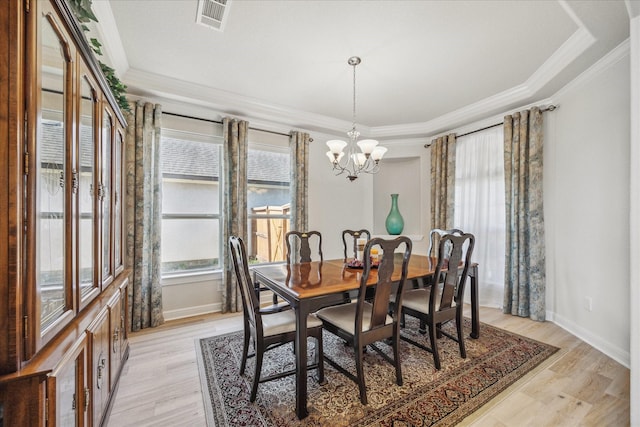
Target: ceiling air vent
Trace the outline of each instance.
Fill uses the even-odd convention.
[[[198,0],[198,6],[196,22],[200,24],[223,32],[227,15],[228,17],[228,11],[232,0]]]

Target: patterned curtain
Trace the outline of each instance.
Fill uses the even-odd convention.
[[[223,122],[224,153],[223,170],[223,187],[224,191],[223,204],[223,256],[224,260],[222,302],[222,313],[237,312],[242,309],[242,302],[238,293],[239,289],[235,277],[228,245],[229,236],[235,235],[247,242],[247,188],[248,122],[224,117]]]
[[[126,150],[126,168],[127,192],[126,196],[127,258],[128,267],[132,269],[132,281],[128,289],[130,308],[131,331],[136,331],[145,328],[158,326],[164,322],[162,309],[161,270],[160,240],[161,236],[161,176],[160,151],[161,106],[148,103],[138,102],[132,106],[133,113],[127,113]]]
[[[293,131],[290,136],[291,174],[290,178],[291,194],[292,193],[290,230],[308,231],[308,215],[307,211],[308,193],[308,161],[310,136],[306,133]]]
[[[537,107],[504,118],[505,203],[506,207],[506,231],[504,312],[541,321],[545,321],[545,258],[543,204],[543,124],[542,113]]]
[[[431,214],[432,228],[449,229],[453,228],[454,212],[455,178],[455,160],[456,156],[455,149],[456,136],[454,133],[433,140],[431,146]]]

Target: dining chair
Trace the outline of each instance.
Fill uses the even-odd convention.
[[[402,339],[433,354],[436,369],[441,369],[441,365],[438,347],[438,339],[443,335],[459,343],[460,356],[466,359],[463,330],[463,306],[464,290],[476,237],[468,233],[460,234],[445,234],[439,241],[438,260],[433,278],[442,278],[434,281],[430,287],[409,290],[404,293],[402,301],[402,316],[414,316],[420,320],[420,333],[427,333],[423,328],[428,328],[430,347],[422,344],[404,335],[400,335]],[[456,337],[442,330],[442,325],[450,321],[455,321],[456,327]]]
[[[339,371],[358,384],[361,403],[367,405],[367,399],[363,363],[364,348],[369,346],[395,367],[397,385],[403,385],[399,348],[400,335],[398,315],[402,307],[402,299],[403,287],[406,280],[408,265],[412,247],[412,241],[404,235],[392,240],[377,238],[370,239],[364,247],[364,264],[357,301],[323,308],[315,313],[322,321],[325,329],[346,341],[354,350],[356,369],[355,375],[343,367],[326,355],[325,360]],[[382,248],[383,254],[376,273],[372,266],[370,254],[373,247]],[[368,289],[374,285],[367,286],[370,277],[376,277],[375,293],[369,302],[366,297]],[[393,357],[389,356],[376,345],[377,341],[393,347]],[[395,310],[389,311],[391,294],[395,295]],[[397,263],[395,253],[398,248],[402,250],[402,261]]]
[[[352,249],[352,258],[357,260],[358,246],[358,239],[364,239],[367,241],[371,239],[371,234],[368,230],[364,229],[358,230],[356,231],[347,229],[342,231],[342,236],[344,256],[344,262],[347,262],[349,259],[349,249]]]
[[[464,231],[456,228],[446,230],[435,228],[430,230],[429,237],[429,245],[427,253],[428,256],[437,257],[438,253],[436,252],[439,247],[439,242],[442,237],[447,234],[464,234]]]
[[[270,375],[266,377],[261,377],[262,362],[265,352],[290,342],[295,342],[296,332],[296,322],[295,311],[290,309],[283,310],[279,309],[270,310],[261,307],[251,279],[245,247],[243,240],[236,236],[230,236],[229,243],[235,274],[240,290],[243,305],[244,323],[244,336],[240,375],[244,375],[247,359],[256,356],[255,369],[250,397],[250,401],[254,402],[256,397],[258,384],[295,374],[295,369]],[[324,383],[324,364],[323,355],[322,322],[312,313],[307,319],[308,335],[314,337],[317,343],[315,358],[315,363],[309,365],[308,369],[317,369],[319,383]],[[249,354],[249,344],[252,339],[255,351],[253,354]]]
[[[293,263],[317,261],[323,261],[322,246],[322,237],[320,232],[316,231],[290,231],[285,234],[285,239],[287,251],[286,257],[287,263]],[[315,249],[313,253],[311,249],[312,244]]]
[[[439,254],[439,243],[443,236],[447,234],[452,234],[459,235],[464,234],[464,231],[454,228],[447,230],[436,228],[430,230],[429,235],[429,245],[427,253],[428,256],[435,257],[437,258]],[[425,286],[431,286],[433,280],[435,276],[422,279]],[[445,259],[447,256],[451,249],[450,244],[445,245]],[[416,281],[414,284],[414,288],[418,288],[420,284]]]

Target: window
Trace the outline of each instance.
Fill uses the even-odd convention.
[[[214,271],[222,267],[222,218],[223,195],[220,189],[220,178],[223,159],[222,125],[207,121],[164,114],[161,136],[162,182],[162,237],[161,241],[162,271],[163,276],[177,276]],[[289,180],[290,173],[289,136],[250,129],[247,165],[247,252],[253,263],[279,262],[285,259],[284,236],[289,228],[291,198]]]
[[[291,194],[290,189],[290,171],[289,136],[250,130],[247,170],[248,245],[247,249],[249,258],[255,263],[281,262],[285,260],[286,250],[284,235],[289,231]]]
[[[456,143],[456,172],[455,185],[454,226],[475,235],[475,244],[473,260],[481,265],[479,279],[484,289],[480,295],[480,304],[495,307],[501,307],[503,302],[505,243],[505,206],[503,138],[503,128],[499,126],[459,138]]]
[[[221,268],[221,215],[220,169],[222,157],[222,129],[221,125],[205,121],[172,116],[165,114],[163,118],[163,127],[161,135],[162,183],[162,237],[161,241],[162,275],[180,275],[214,270]]]

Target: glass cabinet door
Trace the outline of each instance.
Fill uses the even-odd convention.
[[[94,260],[96,236],[96,190],[96,142],[96,129],[97,93],[90,81],[85,74],[80,83],[80,118],[78,132],[78,142],[77,159],[78,169],[75,174],[74,179],[78,187],[78,209],[79,213],[78,230],[78,246],[77,250],[79,297],[81,307],[99,287],[95,270]]]
[[[68,276],[67,261],[70,257],[69,246],[69,238],[66,225],[69,213],[68,166],[69,153],[68,151],[67,106],[71,57],[68,44],[61,32],[59,26],[51,13],[43,13],[39,18],[40,49],[39,68],[41,111],[38,124],[35,166],[35,287],[40,299],[40,330],[43,335],[68,310],[73,308],[70,282]]]
[[[75,343],[49,375],[47,382],[48,425],[70,427],[87,425],[90,399],[90,392],[86,384],[87,370],[87,345],[86,334],[81,339]]]
[[[112,253],[111,238],[112,230],[111,226],[112,220],[112,177],[113,119],[108,109],[103,112],[103,125],[101,154],[102,178],[100,195],[102,211],[101,231],[102,241],[102,280],[103,286],[109,283],[113,274],[111,258]]]

